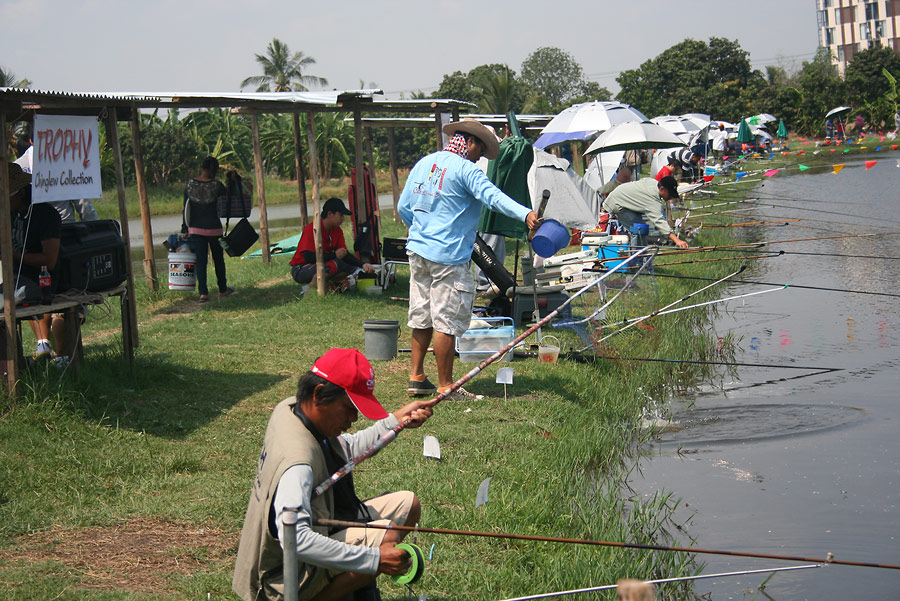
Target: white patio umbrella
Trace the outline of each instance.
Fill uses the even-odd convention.
[[[544,127],[540,136],[533,145],[538,148],[545,148],[551,145],[574,140],[590,140],[614,125],[631,121],[647,121],[646,116],[638,110],[630,105],[624,103],[612,101],[596,101],[573,105],[560,113]]]
[[[702,129],[710,126],[712,122],[710,116],[705,114],[696,113],[682,114],[680,119],[689,121],[695,125],[702,130]]]
[[[605,152],[616,150],[622,150],[670,148],[685,145],[680,138],[662,126],[648,122],[630,122],[614,126],[602,134],[587,148],[586,153]]]
[[[753,125],[763,125],[767,123],[777,121],[777,118],[770,114],[766,113],[763,113],[747,118],[748,124]]]
[[[840,106],[830,110],[825,116],[826,120],[827,119],[833,116],[840,116],[850,111],[852,108],[845,106]]]
[[[702,129],[697,125],[691,121],[678,116],[667,115],[653,118],[650,121],[668,130],[681,139],[683,143],[688,143],[693,135]]]

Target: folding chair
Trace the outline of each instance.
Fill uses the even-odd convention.
[[[406,239],[384,238],[382,249],[382,260],[381,283],[383,291],[387,289],[393,276],[395,278],[397,265],[409,265],[408,257],[406,253]]]

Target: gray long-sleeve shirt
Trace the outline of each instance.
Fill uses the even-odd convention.
[[[614,215],[620,209],[627,209],[644,215],[646,221],[650,223],[662,235],[669,235],[672,230],[662,212],[662,205],[663,201],[659,194],[659,182],[652,178],[647,178],[636,182],[631,182],[619,185],[611,191],[603,203],[603,209]]]
[[[335,570],[376,574],[380,561],[380,552],[378,548],[345,544],[317,533],[311,527],[311,511],[310,507],[312,491],[319,483],[313,481],[313,469],[307,465],[295,465],[284,472],[279,481],[273,503],[279,540],[283,542],[282,513],[286,507],[299,507],[297,530],[297,550],[300,561]],[[354,434],[342,434],[340,438],[345,456],[353,458],[369,447],[381,436],[399,424],[392,414],[371,426]]]

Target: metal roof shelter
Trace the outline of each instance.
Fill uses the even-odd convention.
[[[391,179],[393,197],[394,219],[398,219],[397,208],[400,192],[396,161],[394,128],[419,128],[437,126],[438,149],[442,148],[441,137],[441,115],[439,111],[427,117],[363,117],[360,122],[367,132],[367,137],[371,150],[371,128],[382,128],[387,130]],[[542,128],[547,125],[554,115],[516,115],[516,119],[521,130],[526,133],[539,133]],[[482,123],[496,127],[509,124],[509,119],[507,115],[484,114],[469,114],[464,117],[478,120]],[[458,120],[458,114],[455,114],[453,119]]]
[[[307,133],[312,181],[314,213],[319,214],[319,189],[314,114],[318,112],[352,112],[355,126],[356,185],[358,190],[363,190],[362,129],[362,113],[434,113],[438,149],[441,143],[441,113],[450,113],[458,121],[460,108],[470,108],[470,103],[448,99],[389,100],[375,97],[381,90],[250,93],[166,92],[106,92],[75,93],[15,88],[0,88],[0,131],[5,132],[8,123],[31,120],[34,113],[84,115],[94,115],[103,120],[109,133],[107,142],[113,151],[121,226],[129,257],[130,252],[124,178],[118,132],[118,121],[130,121],[136,176],[144,238],[144,272],[150,286],[157,290],[158,284],[153,257],[149,207],[141,147],[139,110],[162,108],[197,109],[227,106],[237,113],[250,115],[260,221],[260,235],[264,261],[270,261],[263,169],[257,115],[263,113],[290,113],[293,117],[295,154],[301,215],[304,225],[308,221],[305,185],[300,150],[300,112],[308,114]],[[14,395],[18,374],[15,305],[13,295],[4,297],[4,314],[7,325],[7,381],[10,392]],[[12,250],[8,176],[5,168],[0,170],[0,254],[10,257]],[[133,347],[138,345],[136,310],[133,292],[134,280],[129,263],[127,286],[129,316],[132,321]],[[317,283],[319,294],[325,294],[325,281],[321,253],[321,234],[318,218],[314,222],[318,269]],[[4,281],[12,281],[12,262],[7,261],[2,264]],[[4,142],[0,147],[0,164],[9,162],[8,145]],[[357,217],[364,216],[364,195],[358,195]]]

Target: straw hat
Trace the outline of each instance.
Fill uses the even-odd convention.
[[[9,194],[12,195],[16,193],[23,188],[31,184],[31,175],[22,171],[21,167],[17,163],[8,162],[9,188]]]
[[[499,145],[496,135],[489,129],[474,119],[468,118],[459,121],[449,123],[443,127],[443,132],[451,136],[458,132],[467,133],[476,136],[483,144],[485,148],[484,156],[489,159],[496,159],[499,153]]]

